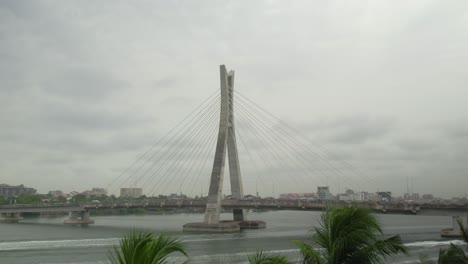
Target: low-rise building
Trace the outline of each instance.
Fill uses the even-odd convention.
[[[353,190],[349,189],[344,193],[340,194],[338,194],[338,199],[342,201],[366,201],[368,192],[354,192]]]
[[[281,199],[294,200],[311,200],[316,199],[316,197],[314,193],[282,193],[284,194],[280,194],[279,198]]]
[[[26,193],[27,194],[35,194],[36,192],[37,191],[33,188],[31,188],[27,187],[22,184],[17,186],[12,186],[5,184],[0,184],[0,196],[2,196],[5,198],[12,197],[16,197]]]
[[[332,198],[332,194],[330,193],[329,188],[328,186],[318,186],[317,189],[317,195],[319,200],[328,200]]]
[[[389,191],[383,191],[385,192],[381,191],[383,192],[377,192],[376,194],[380,197],[380,201],[384,202],[388,202],[392,201],[392,193]]]
[[[435,198],[433,194],[423,194],[422,197],[422,199],[427,200],[433,200]]]

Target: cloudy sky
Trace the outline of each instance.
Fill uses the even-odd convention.
[[[223,64],[236,71],[236,89],[379,183],[379,189],[388,189],[399,195],[405,192],[407,179],[412,178],[415,193],[433,193],[441,197],[465,196],[468,189],[468,1],[410,1],[57,1],[6,1],[0,3],[0,183],[25,184],[44,192],[55,189],[67,191],[104,187],[122,172],[157,138],[165,134],[220,86],[218,65]],[[295,187],[292,182],[284,191],[293,191]]]

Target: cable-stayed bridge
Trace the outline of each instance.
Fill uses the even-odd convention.
[[[275,189],[284,191],[288,189],[292,192],[311,192],[319,186],[329,186],[333,181],[337,187],[344,183],[348,187],[355,186],[360,190],[370,189],[362,186],[372,182],[369,178],[358,182],[348,180],[346,173],[352,173],[361,177],[365,177],[349,164],[338,159],[332,154],[311,141],[301,133],[287,125],[243,94],[234,91],[234,71],[226,71],[226,66],[220,65],[220,89],[215,91],[173,129],[154,144],[107,187],[116,191],[123,187],[142,188],[146,196],[150,197],[173,193],[184,193],[192,197],[203,190],[208,190],[204,222],[196,227],[188,225],[184,228],[207,231],[219,227],[222,223],[219,218],[223,196],[223,188],[230,190],[230,199],[241,200],[244,195],[244,185],[252,192],[255,185],[255,193],[270,193],[267,189],[271,189],[271,197],[275,195]],[[233,208],[233,220],[237,222],[246,222],[245,208]],[[229,171],[229,181],[224,181],[224,175]]]
[[[153,144],[107,186],[110,193],[118,193],[121,188],[141,188],[146,197],[157,197],[174,193],[183,193],[191,197],[206,197],[202,199],[186,199],[182,201],[159,200],[154,198],[144,202],[120,203],[102,203],[98,206],[103,208],[163,206],[205,207],[204,223],[193,223],[184,227],[188,231],[229,231],[234,226],[218,219],[222,207],[232,210],[235,229],[243,224],[261,226],[262,222],[247,221],[245,208],[321,209],[325,204],[321,201],[281,201],[274,198],[280,192],[313,192],[320,186],[328,186],[335,191],[340,191],[345,187],[361,191],[383,189],[374,180],[310,139],[300,131],[288,125],[244,94],[234,90],[234,73],[221,64],[220,69],[220,87],[211,94],[197,107],[164,136],[160,138]],[[97,206],[96,204],[64,205],[52,206],[20,206],[0,207],[0,212],[6,220],[16,220],[20,212],[34,212],[55,210],[70,211],[69,223],[92,223],[89,219],[89,209]],[[243,199],[246,193],[271,197],[273,198],[251,201]],[[378,210],[388,210],[377,203],[370,203],[367,207]],[[403,211],[418,211],[416,206],[407,206]],[[224,181],[225,174],[229,174],[229,181]],[[322,199],[328,199],[326,191]],[[229,199],[223,199],[227,193]]]

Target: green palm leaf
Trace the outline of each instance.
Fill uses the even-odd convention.
[[[302,254],[303,258],[302,263],[305,264],[324,264],[326,263],[318,251],[316,250],[310,245],[302,241],[298,240],[293,240],[292,242],[299,246],[301,254]]]
[[[451,243],[449,248],[440,250],[439,255],[438,263],[441,264],[455,264],[453,263],[462,264],[468,264],[468,259],[465,254],[462,248]]]
[[[115,246],[113,253],[109,254],[110,262],[116,264],[164,264],[169,254],[177,252],[187,256],[187,253],[181,243],[177,240],[166,235],[161,234],[156,236],[149,232],[132,232],[131,234],[120,240],[120,247]]]
[[[251,256],[248,257],[249,263],[252,264],[293,264],[289,261],[288,261],[286,257],[278,254],[274,255],[273,254],[269,254],[263,251],[258,251],[255,255]]]
[[[320,263],[334,264],[357,263],[382,263],[387,256],[408,252],[398,235],[387,239],[381,239],[382,229],[374,214],[368,209],[352,207],[346,208],[329,208],[322,214],[320,226],[313,228],[315,232],[311,238],[315,245],[324,249],[319,252],[310,245],[299,241],[294,241],[300,248],[303,258],[303,264]]]
[[[468,243],[468,229],[465,229],[464,225],[461,219],[459,218],[458,217],[457,222],[460,228],[462,236],[464,241]]]

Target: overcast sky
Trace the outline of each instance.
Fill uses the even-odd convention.
[[[24,184],[44,192],[56,189],[81,191],[93,187],[105,187],[157,138],[167,132],[219,87],[219,64],[225,64],[236,71],[236,89],[257,103],[378,182],[380,187],[401,194],[406,191],[407,177],[412,178],[415,193],[432,193],[441,197],[464,196],[468,191],[468,1],[450,1],[195,1],[5,1],[0,1],[0,183]],[[292,182],[289,186],[277,186],[276,192],[297,190]],[[247,183],[246,192],[253,192],[252,185]],[[297,191],[306,191],[302,185]]]

